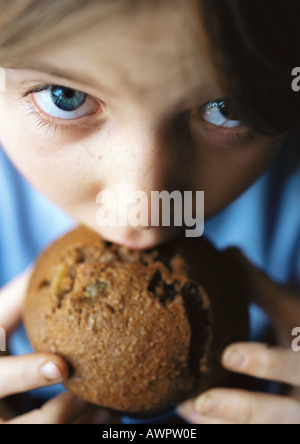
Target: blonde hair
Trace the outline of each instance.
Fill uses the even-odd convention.
[[[0,8],[1,12],[0,21],[0,65],[8,68],[13,67],[17,61],[20,66],[21,59],[31,52],[61,38],[65,35],[79,30],[95,23],[117,9],[119,9],[132,2],[132,0],[0,0]]]

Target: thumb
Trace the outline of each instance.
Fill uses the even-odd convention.
[[[24,300],[31,275],[32,269],[31,267],[26,269],[23,273],[18,276],[0,290],[0,327],[4,329],[8,335],[16,328],[18,324],[21,320]]]

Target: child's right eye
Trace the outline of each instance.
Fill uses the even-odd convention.
[[[35,123],[39,126],[47,125],[52,128],[64,130],[66,128],[92,128],[96,121],[92,118],[102,114],[103,109],[100,101],[89,95],[81,91],[58,85],[43,84],[38,86],[33,87],[21,94],[20,98],[28,103],[30,113],[36,118]]]
[[[97,101],[86,94],[80,91],[57,85],[51,85],[42,90],[32,93],[33,100],[38,108],[44,113],[51,117],[66,120],[73,120],[82,118],[92,114],[99,109],[100,104]]]

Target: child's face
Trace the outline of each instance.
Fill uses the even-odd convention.
[[[156,228],[140,230],[131,228],[100,228],[95,221],[99,206],[96,202],[96,195],[103,189],[118,190],[118,183],[126,183],[135,189],[149,193],[153,190],[205,191],[205,211],[207,217],[216,213],[227,205],[250,185],[265,169],[278,148],[279,141],[253,134],[232,116],[225,117],[227,111],[214,104],[204,110],[202,106],[225,97],[218,85],[216,73],[212,63],[204,30],[197,21],[191,2],[167,0],[161,2],[149,2],[149,6],[116,13],[81,32],[76,32],[22,61],[28,69],[8,70],[7,93],[0,96],[0,134],[5,150],[22,173],[33,185],[77,220],[96,230],[108,239],[136,248],[145,248],[161,242],[174,234],[172,228]],[[33,93],[21,99],[20,95],[30,89],[47,84],[49,89]],[[58,85],[81,91],[76,93],[49,85]]]

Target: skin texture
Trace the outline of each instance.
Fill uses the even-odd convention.
[[[205,212],[206,218],[218,212],[245,190],[266,169],[278,147],[278,140],[254,135],[254,139],[245,138],[248,129],[243,127],[236,129],[219,128],[203,121],[199,108],[212,100],[224,97],[224,92],[218,87],[217,74],[211,60],[206,36],[200,22],[195,20],[192,8],[186,10],[182,2],[164,1],[155,7],[121,12],[108,18],[100,26],[89,28],[83,33],[74,34],[32,55],[22,63],[30,67],[43,64],[51,65],[53,71],[67,70],[75,78],[80,74],[86,85],[34,71],[7,70],[7,91],[0,99],[0,111],[3,118],[0,123],[0,138],[9,156],[25,177],[38,189],[77,220],[84,223],[110,240],[135,248],[146,248],[157,244],[174,235],[174,230],[157,227],[147,230],[136,230],[129,227],[121,228],[103,229],[96,224],[97,203],[96,196],[102,189],[117,191],[120,182],[149,194],[153,190],[205,191]],[[20,101],[18,95],[31,86],[47,82],[70,87],[86,92],[101,101],[103,111],[84,120],[87,129],[70,126],[58,129],[36,126],[36,117],[29,112],[35,105]]]
[[[175,235],[176,231],[170,228],[133,229],[129,227],[104,229],[96,225],[96,195],[103,189],[117,190],[120,182],[148,194],[153,190],[174,190],[205,191],[205,214],[208,218],[221,210],[251,185],[267,167],[278,150],[281,140],[269,138],[253,133],[243,126],[234,129],[220,128],[204,121],[201,106],[227,95],[219,87],[205,32],[194,10],[192,1],[165,0],[161,2],[147,2],[147,7],[121,11],[112,15],[95,27],[89,27],[83,32],[68,32],[65,38],[22,58],[22,69],[8,69],[7,74],[7,92],[0,95],[0,136],[2,145],[15,165],[31,184],[77,220],[95,230],[109,240],[135,248],[141,249],[156,245]],[[298,421],[300,417],[300,404],[292,398],[277,398],[276,416],[272,413],[274,406],[267,396],[222,390],[216,394],[222,399],[222,407],[207,419],[194,415],[201,401],[191,401],[180,409],[180,413],[190,422],[253,422],[257,419],[271,423],[280,419]],[[59,85],[83,91],[93,97],[94,111],[98,103],[102,106],[79,122],[62,121],[48,116],[34,104],[34,94],[20,100],[20,96],[29,88],[43,83]],[[39,371],[42,364],[49,361],[56,363],[60,371],[60,380],[67,378],[66,364],[58,357],[33,355],[29,357],[3,357],[3,383],[0,387],[0,397],[55,382],[43,379]],[[275,366],[268,366],[269,352],[260,345],[238,345],[248,356],[247,364],[238,371],[253,375],[264,374],[267,379],[275,378],[300,386],[289,370],[293,365],[296,356],[274,350],[272,357]],[[86,405],[79,413],[77,404],[66,394],[47,404],[43,409],[18,418],[3,415],[3,423],[7,418],[16,423],[53,423],[86,421]],[[12,331],[20,319],[25,288],[22,276],[14,285],[3,288],[0,306],[0,324]],[[269,287],[258,281],[259,295],[268,294],[267,311],[272,305]],[[250,275],[249,286],[256,282],[257,271],[245,264],[245,273]],[[278,306],[282,307],[286,292],[282,289],[276,291]],[[243,416],[244,409],[237,407],[251,404],[251,412],[260,412],[259,418],[247,413]],[[287,363],[281,374],[272,372],[278,362]],[[113,422],[114,419],[101,412],[98,421]],[[50,121],[53,127],[37,124],[37,118]],[[69,71],[63,77],[52,73],[60,70]],[[19,374],[11,379],[9,369]],[[44,71],[39,65],[52,66]],[[23,386],[17,383],[22,376]]]

